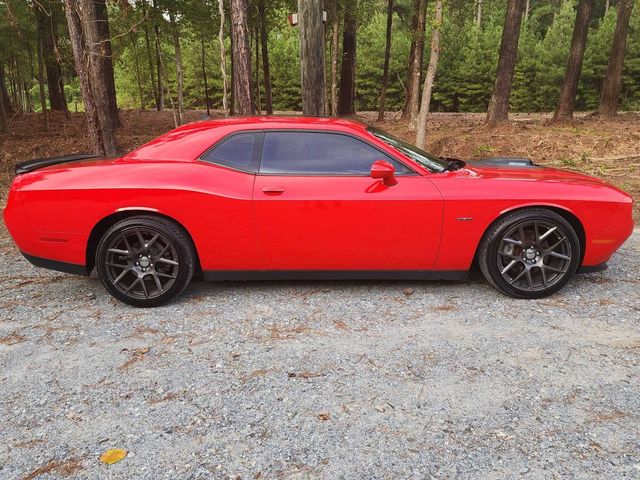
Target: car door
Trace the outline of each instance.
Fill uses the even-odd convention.
[[[259,247],[265,268],[269,270],[331,270],[342,271],[365,270],[430,270],[434,264],[439,246],[443,209],[441,195],[426,177],[414,172],[373,145],[352,135],[328,131],[280,131],[265,131],[259,171],[254,186],[253,203]],[[397,185],[389,186],[370,176],[371,163],[382,159],[393,164],[396,170]]]

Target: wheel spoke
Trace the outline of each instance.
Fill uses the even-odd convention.
[[[129,254],[129,250],[125,250],[113,248],[109,248],[108,251],[109,253],[113,253],[119,255],[123,255],[128,256]]]
[[[146,286],[145,279],[147,277],[142,277],[141,276],[140,281],[145,298],[149,298],[149,293]]]
[[[544,240],[547,236],[554,232],[558,228],[555,226],[546,231],[544,234],[540,236],[539,241],[540,241]]]
[[[519,260],[515,259],[511,261],[501,272],[503,275],[508,271],[516,264],[519,262],[517,261]]]
[[[152,239],[145,245],[145,248],[148,248],[159,238],[160,234],[155,234]]]
[[[168,274],[161,272],[156,271],[155,274],[156,276],[160,277],[173,279],[177,278],[177,276]]]
[[[525,272],[526,272],[526,276],[529,288],[529,290],[533,290],[533,281],[531,273],[531,269],[526,269]]]
[[[122,271],[120,275],[114,279],[113,283],[116,284],[117,284],[131,271],[128,268]]]
[[[133,288],[141,279],[142,278],[138,277],[126,288],[125,293],[129,293]]]
[[[545,267],[544,263],[540,268],[543,284],[546,289],[547,286],[547,278],[545,270],[546,265]]]
[[[504,238],[503,241],[507,243],[518,245],[523,245],[522,241],[513,239],[511,238]]]
[[[564,242],[566,241],[566,237],[563,237],[559,240],[552,246],[547,249],[546,250],[547,254],[549,252],[551,252],[554,250]]]
[[[160,279],[158,275],[154,274],[153,277],[157,288],[159,293],[162,293],[163,291],[162,285]]]
[[[145,244],[143,236],[140,230],[136,228],[135,232],[137,237],[140,244],[140,248],[143,249],[145,246]]]
[[[179,265],[178,262],[177,262],[173,260],[163,258],[159,258],[155,261],[158,262],[165,263],[170,265],[177,266]]]
[[[568,261],[572,260],[571,259],[569,256],[555,252],[549,252],[548,255]]]
[[[525,274],[526,270],[527,269],[523,269],[517,276],[507,281],[511,284],[513,284],[517,281]]]

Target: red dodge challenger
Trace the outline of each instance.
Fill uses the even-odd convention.
[[[322,118],[259,117],[204,121],[180,127],[117,159],[103,159],[82,155],[33,160],[18,165],[4,214],[7,227],[24,256],[35,265],[86,275],[96,268],[100,280],[115,297],[134,306],[155,306],[178,296],[196,273],[208,280],[288,279],[462,279],[476,261],[489,283],[512,297],[541,298],[561,289],[575,272],[600,270],[633,231],[631,196],[598,179],[571,172],[539,166],[526,159],[492,158],[477,163],[436,157],[379,130],[351,121]]]

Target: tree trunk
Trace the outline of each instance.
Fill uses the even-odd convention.
[[[228,83],[227,76],[226,59],[224,39],[224,27],[225,21],[224,4],[223,0],[218,0],[219,13],[220,17],[219,33],[218,35],[220,50],[220,66],[223,83],[223,90],[222,103],[225,116],[229,115],[228,98]]]
[[[176,72],[177,90],[177,124],[182,126],[184,114],[183,89],[184,79],[179,30],[176,22],[174,13],[170,11],[169,16],[170,22],[172,29],[174,43],[175,61]]]
[[[337,116],[338,92],[337,73],[339,42],[339,26],[340,22],[338,10],[338,0],[332,0],[332,30],[331,51],[332,55],[331,62],[331,112],[332,116]]]
[[[0,96],[2,96],[3,103],[6,114],[14,113],[11,102],[11,98],[7,90],[6,84],[5,77],[4,63],[0,62]]]
[[[617,7],[617,16],[616,27],[606,72],[600,101],[599,112],[601,116],[608,118],[615,117],[617,113],[619,99],[622,83],[622,75],[626,46],[626,42],[630,18],[634,0],[619,0]]]
[[[146,0],[141,1],[143,16],[143,26],[145,38],[145,42],[147,54],[149,73],[149,77],[151,82],[153,94],[154,103],[156,104],[156,108],[158,108],[159,102],[158,91],[156,83],[155,75],[154,71],[153,58],[149,33],[147,26],[148,20],[149,20]]]
[[[409,119],[411,127],[415,127],[415,120],[418,112],[420,89],[421,84],[420,79],[423,60],[424,42],[426,23],[426,0],[414,0],[414,13],[412,23],[412,34],[407,91],[407,96],[403,110],[402,119],[406,120]]]
[[[272,90],[272,86],[270,74],[270,69],[268,49],[268,35],[266,19],[265,0],[259,0],[258,6],[260,21],[261,50],[262,56],[263,79],[265,95],[265,104],[266,112],[269,116],[273,113]]]
[[[156,0],[153,0],[152,7],[153,7],[154,23],[156,64],[157,84],[157,91],[158,93],[156,107],[158,112],[164,110],[164,87],[162,79],[161,51],[160,36],[160,32],[158,22],[158,10]]]
[[[594,4],[594,0],[580,0],[577,9],[576,18],[568,61],[557,108],[554,116],[554,120],[568,120],[572,119],[575,107],[575,99],[576,95],[583,62],[590,22]]]
[[[322,0],[298,0],[298,8],[301,69],[301,83],[303,115],[322,116],[324,112],[324,106],[326,93],[325,78],[325,56]]]
[[[65,0],[65,9],[76,69],[79,78],[85,109],[89,134],[95,153],[102,155],[113,156],[118,154],[118,147],[116,142],[114,125],[108,98],[108,87],[103,77],[99,75],[102,71],[89,46],[88,42],[97,35],[95,23],[92,19],[90,0]]]
[[[107,97],[112,119],[117,127],[121,126],[118,112],[113,65],[110,29],[106,4],[106,0],[92,0],[91,5],[93,6],[92,19],[95,23],[95,29],[91,29],[95,34],[95,50],[100,63],[99,68],[107,89]]]
[[[475,19],[475,23],[476,27],[480,28],[481,27],[482,17],[482,12],[483,0],[477,0],[477,9]]]
[[[202,71],[204,84],[205,96],[206,108],[207,116],[210,116],[210,101],[206,69],[205,45],[204,37],[201,37],[201,49],[202,67]]]
[[[355,114],[355,82],[356,60],[357,20],[357,0],[345,0],[344,17],[343,50],[341,66],[339,95],[337,107],[337,115],[348,115]]]
[[[140,102],[140,106],[141,110],[145,110],[145,106],[141,75],[138,47],[138,42],[137,38],[133,34],[133,32],[130,32],[130,38],[133,45],[136,73],[136,79],[137,83]]]
[[[388,0],[387,8],[386,38],[384,60],[383,75],[379,101],[378,121],[384,120],[384,116],[386,99],[386,92],[388,84],[389,68],[391,44],[393,9],[394,0]]]
[[[4,133],[8,133],[8,123],[7,118],[8,114],[7,109],[8,94],[5,96],[6,90],[4,83],[4,65],[0,63],[0,72],[1,76],[0,79],[1,83],[2,91],[0,95],[0,131]]]
[[[39,31],[37,42],[38,73],[38,77],[40,100],[43,117],[43,126],[45,130],[49,130],[49,118],[46,97],[44,75],[44,68],[43,53],[42,38]]]
[[[255,79],[254,83],[255,91],[255,100],[256,106],[255,106],[257,114],[261,115],[262,108],[261,103],[260,80],[259,74],[260,72],[260,38],[259,40],[260,32],[259,25],[256,25],[254,32],[255,54],[256,52],[255,63]]]
[[[436,0],[435,11],[435,20],[433,26],[430,59],[423,87],[421,105],[418,117],[416,144],[417,148],[424,148],[426,136],[427,115],[429,111],[433,87],[438,65],[440,50],[440,31],[442,27],[443,17],[443,0]]]
[[[66,104],[64,96],[62,73],[61,68],[56,55],[57,45],[56,47],[57,27],[53,10],[54,4],[47,2],[49,9],[48,11],[44,8],[45,2],[34,2],[34,7],[39,34],[42,42],[43,59],[46,70],[46,76],[48,87],[49,102],[52,110],[59,111],[66,111]]]
[[[501,122],[508,121],[509,101],[517,57],[518,42],[524,5],[524,0],[508,0],[505,20],[505,24],[503,30],[498,64],[495,83],[491,100],[489,105],[486,119],[486,123],[490,126],[494,126]]]
[[[230,0],[231,4],[231,10],[232,30],[233,80],[234,98],[233,111],[235,115],[253,115],[254,112],[251,64],[251,52],[249,46],[249,31],[247,25],[247,5],[246,0]]]

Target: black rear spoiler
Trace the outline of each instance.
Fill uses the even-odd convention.
[[[99,155],[91,154],[76,154],[70,155],[35,159],[20,163],[15,166],[15,174],[21,174],[36,170],[44,167],[58,164],[81,160],[92,158],[99,158]]]

